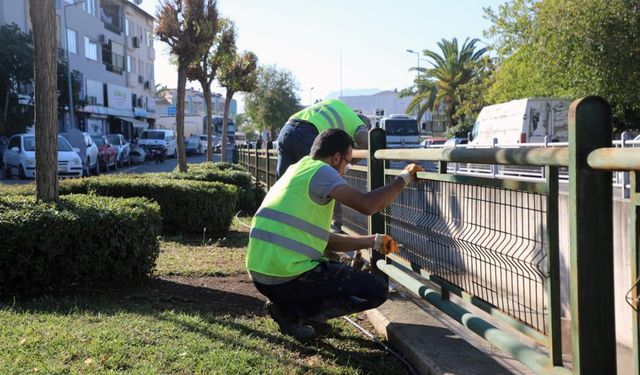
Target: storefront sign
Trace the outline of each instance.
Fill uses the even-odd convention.
[[[108,98],[108,107],[112,108],[121,109],[127,109],[132,110],[133,106],[132,105],[131,93],[130,90],[120,86],[108,84],[107,90]]]

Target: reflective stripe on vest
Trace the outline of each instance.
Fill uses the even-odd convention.
[[[365,126],[363,122],[354,111],[343,102],[336,99],[328,99],[301,110],[290,117],[291,120],[303,120],[311,123],[316,127],[319,132],[332,128],[338,128],[344,130],[353,138],[355,138],[355,133],[358,127]]]
[[[321,259],[321,254],[315,249],[309,246],[299,242],[271,232],[264,231],[254,227],[250,232],[250,237],[264,241],[279,246],[286,248],[308,257],[314,260],[318,260]]]
[[[256,212],[255,216],[259,216],[277,221],[306,232],[325,241],[329,239],[330,232],[308,222],[294,216],[266,207],[262,207]]]

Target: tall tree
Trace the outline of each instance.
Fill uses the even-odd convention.
[[[191,80],[197,80],[200,84],[204,95],[206,110],[207,146],[207,161],[212,161],[213,154],[212,139],[212,114],[211,85],[216,76],[219,66],[231,56],[235,54],[236,46],[236,38],[235,27],[232,21],[220,17],[216,30],[216,37],[212,44],[202,56],[191,64],[187,71],[187,78]]]
[[[278,134],[279,129],[287,120],[290,116],[298,110],[299,97],[295,93],[299,89],[299,85],[292,73],[286,70],[281,70],[274,66],[262,66],[258,68],[256,89],[245,96],[245,111],[258,126],[261,129],[269,129],[272,134]]]
[[[435,82],[428,78],[422,76],[414,80],[414,85],[399,92],[398,96],[402,98],[407,97],[413,97],[406,109],[406,113],[409,114],[417,113],[417,119],[422,119],[424,115],[427,111],[433,111],[435,106],[437,93],[437,87]]]
[[[58,200],[57,151],[57,112],[56,71],[57,67],[56,58],[56,18],[51,16],[55,13],[55,0],[40,0],[37,6],[30,6],[30,12],[31,22],[33,26],[34,50],[35,106],[36,172],[36,196],[39,201],[54,202]]]
[[[448,119],[451,119],[451,115],[455,112],[460,100],[456,91],[459,86],[468,82],[473,77],[473,71],[470,67],[469,63],[479,60],[486,51],[485,48],[476,49],[476,45],[480,39],[466,39],[460,47],[457,40],[455,37],[451,40],[441,40],[438,44],[440,52],[429,50],[423,50],[423,55],[428,58],[432,68],[414,68],[423,73],[425,79],[433,79],[437,89],[434,104],[434,109],[439,108],[443,103],[445,106],[445,113]]]
[[[157,20],[156,33],[160,40],[168,44],[171,52],[175,57],[178,67],[178,74],[176,114],[178,160],[179,169],[182,173],[187,171],[184,130],[184,119],[185,91],[188,67],[206,53],[215,39],[218,20],[217,2],[210,0],[163,0],[156,13]]]
[[[257,56],[252,52],[242,52],[242,54],[233,56],[233,58],[227,60],[221,67],[220,75],[218,79],[220,83],[226,90],[223,118],[223,128],[221,152],[221,160],[225,162],[226,158],[227,141],[228,123],[229,108],[233,95],[238,92],[252,92],[257,87]]]
[[[0,102],[2,106],[2,111],[0,133],[8,135],[23,132],[27,125],[32,124],[32,115],[31,111],[26,112],[18,105],[18,95],[20,86],[31,82],[34,74],[33,65],[33,41],[31,35],[21,31],[18,26],[14,24],[0,26],[0,45],[2,45],[2,53],[0,53]]]
[[[501,5],[497,12],[486,8],[487,17],[493,24],[486,36],[494,38],[500,59],[495,83],[489,91],[489,100],[496,102],[531,96],[548,96],[573,98],[589,95],[600,95],[612,103],[614,108],[614,124],[617,130],[640,127],[640,52],[640,2],[636,0],[613,0],[605,2],[598,0],[584,0],[577,2],[569,0],[513,0]]]

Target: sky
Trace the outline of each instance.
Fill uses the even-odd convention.
[[[408,70],[418,65],[418,55],[405,51],[409,49],[419,52],[426,49],[437,50],[438,41],[455,37],[462,43],[466,37],[484,39],[483,32],[491,25],[484,17],[483,7],[496,8],[506,0],[463,0],[447,1],[425,0],[329,0],[318,1],[300,0],[217,0],[220,14],[233,20],[237,28],[237,45],[239,50],[250,50],[257,54],[260,65],[275,65],[292,73],[299,83],[298,95],[302,104],[336,95],[342,91],[345,95],[357,90],[375,89],[384,90],[402,89],[411,85],[416,73]],[[176,67],[170,64],[168,50],[162,42],[156,41],[155,79],[160,84],[175,88],[177,80]],[[160,0],[143,0],[141,7],[154,16]],[[241,94],[233,97],[239,100],[239,112],[243,108]],[[201,89],[196,81],[186,86]],[[420,67],[429,66],[425,60],[420,60]],[[224,93],[224,89],[215,86],[214,91]]]

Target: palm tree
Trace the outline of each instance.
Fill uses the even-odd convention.
[[[437,93],[437,88],[435,82],[429,79],[421,77],[414,80],[414,86],[401,90],[398,95],[402,98],[405,97],[413,97],[406,110],[407,114],[417,113],[417,119],[422,119],[425,113],[430,110],[433,110]]]
[[[56,24],[55,17],[50,16],[55,14],[55,0],[42,0],[35,6],[30,6],[30,15],[33,28],[34,55],[35,109],[36,165],[36,196],[38,200],[53,202],[58,200],[57,132],[57,76],[56,71],[57,67],[56,58]]]
[[[250,92],[254,91],[257,85],[257,56],[252,52],[244,52],[239,55],[235,55],[224,63],[221,67],[220,75],[218,79],[220,83],[226,90],[223,119],[223,130],[221,148],[221,160],[225,162],[226,152],[226,143],[228,127],[228,112],[232,97],[237,92]]]
[[[473,77],[474,71],[472,67],[474,62],[478,61],[486,51],[486,48],[476,49],[476,45],[480,39],[466,39],[460,48],[456,37],[451,40],[442,39],[438,44],[440,52],[429,50],[423,50],[423,55],[428,58],[432,68],[413,68],[423,74],[423,77],[417,80],[431,80],[435,86],[436,92],[433,102],[433,106],[434,112],[444,104],[446,117],[449,121],[460,101],[457,95],[457,88],[461,85],[466,83]],[[425,93],[432,95],[432,88],[430,83],[422,83]]]
[[[156,33],[160,40],[168,44],[171,52],[176,58],[178,69],[177,100],[176,105],[176,122],[179,171],[187,172],[184,131],[184,117],[185,89],[187,77],[187,68],[194,62],[206,54],[215,39],[218,22],[218,16],[217,3],[213,0],[163,0],[156,13],[157,22]]]
[[[187,71],[187,78],[191,80],[197,80],[200,84],[204,95],[206,110],[207,148],[207,161],[212,161],[213,154],[212,139],[212,120],[211,85],[216,76],[218,69],[223,62],[235,54],[236,46],[236,36],[235,27],[232,21],[222,18],[220,18],[216,33],[216,37],[212,44],[208,49],[206,53],[190,65]]]

